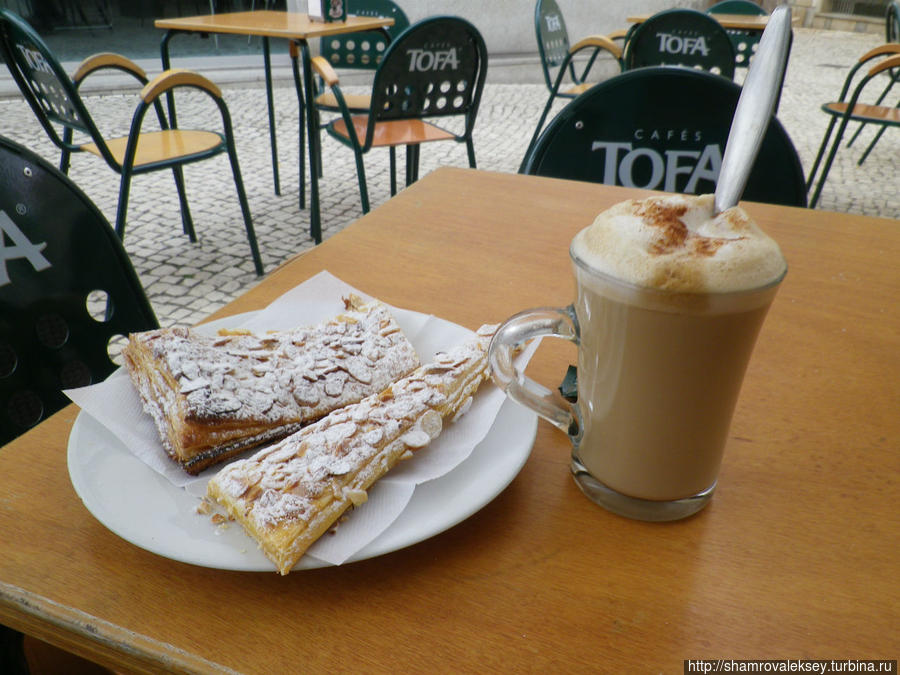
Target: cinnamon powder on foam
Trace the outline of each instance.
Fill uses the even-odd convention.
[[[578,234],[573,242],[573,254],[598,271],[636,285],[667,291],[688,292],[727,292],[758,288],[776,280],[784,274],[786,264],[777,243],[764,233],[739,206],[713,217],[713,196],[666,195],[622,202],[598,215],[593,224]]]

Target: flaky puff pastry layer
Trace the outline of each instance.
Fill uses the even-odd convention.
[[[307,550],[349,508],[366,502],[368,488],[401,460],[413,456],[414,451],[425,446],[440,434],[445,419],[454,419],[467,410],[479,385],[488,377],[487,348],[495,326],[483,326],[475,339],[447,352],[438,354],[433,362],[419,368],[377,394],[335,412],[248,458],[228,465],[209,481],[206,494],[244,527],[281,574],[287,574]]]
[[[346,311],[314,327],[256,335],[240,331],[220,331],[219,335],[209,336],[184,328],[163,329],[132,334],[123,352],[126,367],[148,413],[154,421],[167,454],[193,475],[209,466],[262,443],[277,440],[336,409],[379,391],[420,365],[414,349],[397,324],[386,305],[377,301],[366,302],[353,294],[344,301]]]

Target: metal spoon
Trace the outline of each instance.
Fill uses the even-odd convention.
[[[737,205],[743,193],[750,172],[769,124],[781,86],[791,35],[791,10],[786,4],[776,8],[770,16],[760,41],[757,52],[752,61],[740,95],[728,138],[715,192],[715,214]]]

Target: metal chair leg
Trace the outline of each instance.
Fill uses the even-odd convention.
[[[193,223],[188,204],[185,187],[182,167],[180,165],[172,167],[173,174],[179,199],[182,219],[183,231],[189,238],[193,244],[197,241]]]
[[[256,273],[259,277],[264,274],[264,270],[258,246],[243,182],[233,141],[229,140],[228,145],[228,154],[238,197],[250,247]]]
[[[815,208],[821,194],[822,189],[835,157],[850,118],[845,116],[842,120],[835,137],[820,176],[813,196],[809,204],[809,208]]]
[[[831,135],[838,118],[832,117],[824,135],[812,167],[808,174],[806,188],[808,192],[814,184],[816,172],[823,157]]]
[[[366,180],[365,170],[362,153],[354,151],[355,156],[362,209],[364,214],[369,212],[370,208]]]
[[[396,170],[396,150],[394,146],[389,147],[389,159],[390,181],[390,193],[392,197],[396,195],[397,191]]]
[[[120,240],[124,241],[125,219],[126,215],[130,188],[131,172],[124,169],[121,175],[119,198],[118,202],[115,226],[115,231]]]
[[[862,165],[872,150],[886,130],[887,126],[881,126],[879,130],[875,136],[861,156],[857,163],[858,165]]]

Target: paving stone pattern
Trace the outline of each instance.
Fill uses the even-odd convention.
[[[177,197],[170,171],[135,177],[133,182],[124,243],[162,325],[192,325],[260,281],[255,275],[226,156],[186,166],[187,191],[199,241],[193,245],[182,232]],[[265,268],[268,272],[285,260],[314,245],[308,234],[309,214],[298,207],[297,97],[290,81],[282,81],[275,90],[282,195],[274,195],[264,92],[257,86],[226,88],[224,93],[234,121],[238,153]],[[837,95],[847,70],[863,52],[881,42],[876,35],[797,28],[779,116],[798,149],[805,168],[810,168],[828,120],[819,105]],[[534,84],[497,84],[488,82],[476,125],[475,146],[479,168],[504,172],[516,172],[547,94],[536,68]],[[855,163],[874,131],[867,129],[854,147],[840,151],[818,209],[898,218],[900,211],[897,180],[898,135],[889,129],[863,167]],[[352,152],[324,135],[323,152],[325,177],[320,183],[324,238],[336,233],[362,215]],[[75,155],[69,175],[114,223],[119,181],[117,175],[92,155]],[[0,101],[0,133],[29,147],[55,163],[59,156],[20,97]],[[88,97],[88,103],[106,133],[126,133],[136,100],[134,94],[113,93]],[[420,176],[442,165],[467,166],[464,145],[444,142],[422,146]],[[388,153],[383,150],[368,153],[366,166],[373,209],[389,198]],[[179,102],[179,126],[207,127],[217,115],[202,97],[190,95]],[[402,175],[403,151],[397,153]]]

